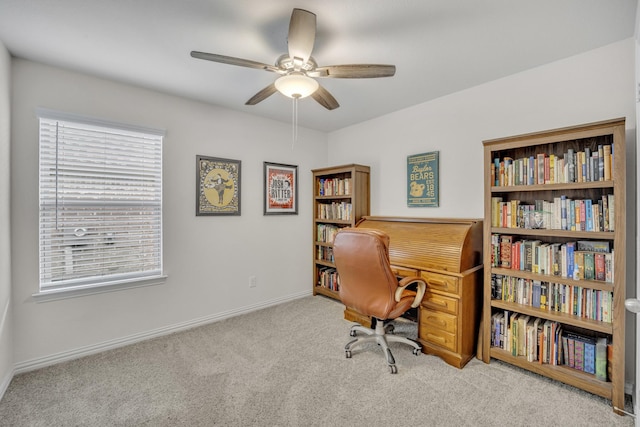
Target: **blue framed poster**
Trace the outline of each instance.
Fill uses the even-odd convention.
[[[431,152],[413,155],[407,157],[407,201],[408,207],[439,207],[439,151]]]

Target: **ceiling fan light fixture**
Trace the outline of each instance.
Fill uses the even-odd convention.
[[[318,89],[319,85],[317,81],[301,73],[291,73],[278,78],[275,82],[275,86],[278,91],[284,95],[291,98],[304,98],[312,94]]]

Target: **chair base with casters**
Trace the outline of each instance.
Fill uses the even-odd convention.
[[[345,345],[345,354],[347,359],[352,357],[351,348],[357,344],[371,342],[376,342],[384,352],[391,374],[397,374],[397,368],[395,364],[395,360],[388,344],[390,342],[397,342],[409,345],[414,347],[413,354],[417,356],[421,353],[422,347],[411,339],[401,336],[393,335],[394,326],[391,324],[384,325],[383,321],[376,319],[375,329],[366,328],[360,325],[354,325],[350,330],[350,336],[355,337],[358,332],[366,334],[351,341]]]

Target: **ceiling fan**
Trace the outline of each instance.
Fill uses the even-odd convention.
[[[283,54],[276,61],[274,66],[246,59],[196,51],[191,51],[191,56],[195,58],[233,65],[266,70],[281,75],[278,79],[257,93],[247,101],[245,105],[254,105],[264,100],[278,91],[289,97],[296,99],[310,96],[329,111],[338,108],[339,104],[333,96],[313,78],[370,78],[389,77],[395,74],[395,65],[365,64],[358,64],[323,66],[319,66],[311,55],[314,45],[316,30],[316,14],[302,9],[294,8],[290,20],[288,35],[288,54]]]

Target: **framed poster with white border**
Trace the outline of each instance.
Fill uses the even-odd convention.
[[[298,211],[298,166],[276,163],[264,162],[264,215],[297,215]]]

